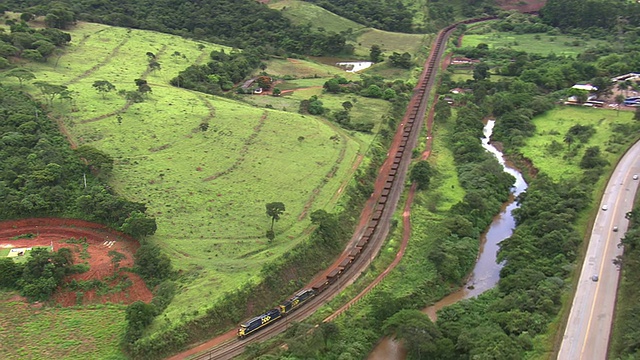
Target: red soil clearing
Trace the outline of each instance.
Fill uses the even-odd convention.
[[[86,262],[90,265],[89,271],[81,274],[75,274],[67,277],[63,282],[67,283],[74,279],[78,281],[95,280],[101,280],[108,284],[110,288],[122,282],[121,277],[127,277],[133,284],[121,291],[100,295],[96,294],[96,290],[83,291],[83,304],[108,302],[128,304],[140,300],[149,303],[152,298],[151,292],[137,274],[121,271],[119,279],[109,282],[105,278],[114,275],[114,266],[108,253],[113,250],[117,251],[126,257],[118,263],[120,268],[133,268],[133,255],[139,246],[138,242],[124,234],[107,228],[103,225],[72,219],[41,218],[0,222],[0,248],[21,248],[41,246],[53,246],[54,251],[64,248],[68,248],[73,252],[75,265]],[[62,285],[54,295],[53,300],[58,304],[65,306],[77,305],[76,292]],[[86,252],[90,256],[84,259],[80,257],[84,248],[83,244],[72,244],[65,242],[72,238],[78,240],[86,237]],[[29,233],[35,236],[29,239],[11,239]]]

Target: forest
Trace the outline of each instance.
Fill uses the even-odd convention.
[[[264,355],[266,359],[356,359],[385,333],[408,341],[410,358],[451,359],[488,357],[510,359],[524,359],[539,337],[548,336],[548,325],[558,317],[572,264],[576,261],[581,241],[576,222],[589,206],[596,182],[603,176],[606,163],[599,147],[587,149],[579,162],[583,171],[578,178],[555,180],[542,172],[532,179],[527,193],[517,198],[520,207],[515,214],[518,226],[513,236],[502,243],[498,259],[506,261],[498,287],[476,300],[460,303],[443,310],[435,324],[416,310],[435,299],[434,293],[461,284],[474,263],[477,250],[475,241],[505,201],[513,181],[480,146],[482,118],[491,115],[497,118],[494,136],[515,159],[528,138],[534,135],[533,118],[552,109],[558,100],[572,94],[564,89],[581,80],[598,85],[601,96],[611,91],[610,77],[637,69],[640,61],[636,26],[640,24],[640,12],[623,1],[615,7],[596,0],[584,2],[549,0],[539,19],[515,16],[494,23],[498,29],[529,33],[590,31],[594,37],[615,29],[624,42],[621,48],[613,44],[582,52],[579,56],[541,55],[506,48],[490,49],[486,44],[455,49],[456,54],[480,61],[469,80],[456,80],[446,72],[437,91],[443,96],[454,86],[471,90],[456,97],[455,112],[442,100],[436,106],[436,124],[452,129],[448,144],[465,197],[447,211],[436,245],[419,253],[435,267],[437,281],[422,283],[410,292],[398,295],[381,291],[365,300],[357,315],[331,326],[323,325],[317,336],[302,324],[296,324],[285,336],[289,346],[277,355]],[[264,54],[337,54],[345,51],[345,35],[311,30],[310,26],[296,26],[277,13],[254,1],[192,3],[126,1],[96,2],[87,1],[51,3],[37,0],[9,0],[10,10],[25,10],[28,14],[45,16],[49,25],[63,29],[78,19],[167,32],[242,47],[245,52],[211,52],[208,64],[190,66],[170,82],[174,85],[208,93],[221,93],[259,67]],[[0,163],[0,193],[3,197],[0,219],[46,216],[66,216],[99,222],[141,238],[156,231],[155,219],[145,214],[147,206],[118,197],[107,184],[113,159],[94,148],[71,149],[42,105],[20,91],[0,85]],[[356,174],[356,186],[347,190],[348,200],[342,213],[313,212],[310,217],[316,228],[308,242],[263,269],[264,283],[246,285],[209,310],[203,319],[172,328],[160,339],[142,339],[144,330],[170,300],[175,288],[168,282],[159,287],[166,294],[150,305],[137,303],[127,310],[128,327],[125,340],[129,352],[137,357],[165,354],[219,326],[234,324],[243,313],[241,308],[256,291],[274,299],[297,289],[295,282],[278,288],[280,276],[310,256],[327,261],[339,252],[354,221],[354,215],[371,192],[371,185],[386,150],[375,149],[368,167]],[[0,33],[0,60],[17,55],[31,61],[42,61],[71,40],[62,31],[52,29],[33,30],[14,22],[10,34]],[[320,5],[366,24],[388,30],[414,32],[411,13],[400,2],[388,1],[372,6],[366,2],[319,1]],[[393,102],[379,143],[386,145],[407,102],[408,88],[404,82],[384,82],[381,77],[365,77],[353,87],[365,96],[381,97]],[[143,249],[138,257],[139,271],[153,285],[161,284],[171,273],[170,261],[154,247]],[[38,263],[59,262],[55,279],[70,271],[68,261],[42,253],[36,257]],[[22,284],[17,273],[26,273],[1,262],[0,268],[17,276],[4,278],[3,287],[14,288]],[[576,149],[590,137],[590,130],[577,126],[570,130]],[[70,101],[73,95],[42,85],[41,90],[59,101]],[[632,255],[637,251],[636,227],[624,239]],[[637,353],[637,344],[628,339],[620,344],[621,354]],[[343,118],[332,119],[345,128],[367,131],[368,126],[356,127]],[[637,264],[628,256],[628,277],[637,278]],[[451,11],[444,6],[433,16],[453,20]],[[340,79],[325,84],[325,90],[340,92]],[[309,277],[318,269],[310,266],[296,275]],[[638,131],[638,126],[617,129],[619,135]],[[250,355],[261,355],[273,349],[254,347]],[[31,80],[29,73],[15,72],[14,76]],[[301,111],[311,113],[312,97]],[[268,306],[266,299],[255,306]]]
[[[115,26],[153,30],[199,39],[243,49],[257,48],[260,53],[283,55],[287,53],[314,55],[328,55],[348,51],[345,47],[345,35],[332,32],[320,32],[311,29],[311,25],[303,26],[294,25],[278,11],[272,10],[259,2],[247,0],[237,1],[225,0],[201,2],[178,2],[167,0],[149,2],[141,0],[130,1],[118,0],[97,2],[89,0],[52,2],[44,0],[8,0],[5,6],[15,11],[27,12],[47,18],[57,27],[63,29],[78,20],[102,23]]]
[[[85,151],[87,163],[83,162],[78,152],[69,148],[67,141],[49,117],[44,107],[34,101],[25,93],[0,85],[1,133],[0,161],[2,165],[0,176],[0,193],[3,197],[3,205],[0,209],[0,219],[55,216],[66,217],[73,217],[105,224],[130,234],[149,235],[155,232],[155,218],[144,215],[147,207],[143,204],[129,201],[113,193],[106,184],[94,175],[90,160],[99,157],[87,155],[99,153],[97,150]],[[108,169],[108,163],[100,166]],[[84,176],[87,180],[85,187],[83,180]]]

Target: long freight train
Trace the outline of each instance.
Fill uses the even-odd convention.
[[[237,334],[240,339],[269,325],[287,315],[314,297],[321,293],[337,281],[340,277],[360,255],[375,232],[384,210],[401,162],[403,158],[420,106],[424,99],[429,81],[436,66],[436,56],[431,58],[416,88],[416,94],[419,98],[408,111],[407,121],[404,126],[401,143],[394,155],[393,162],[388,172],[384,188],[380,196],[374,213],[363,235],[347,257],[321,281],[315,284],[309,289],[302,290],[276,308],[272,309],[261,315],[253,318],[240,325]],[[434,54],[438,54],[450,32],[460,24],[465,24],[494,19],[496,17],[487,17],[485,18],[469,19],[456,24],[450,25],[442,30],[435,44]]]

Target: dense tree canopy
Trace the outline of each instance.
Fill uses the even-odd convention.
[[[34,61],[47,61],[55,52],[57,47],[61,47],[67,45],[71,40],[71,35],[54,28],[39,29],[37,30],[29,27],[24,21],[20,22],[16,22],[12,20],[7,20],[10,27],[10,33],[0,32],[0,69],[7,68],[11,66],[7,58],[15,56]]]
[[[380,1],[360,0],[307,0],[337,14],[362,24],[376,28],[390,31],[403,32],[412,32],[412,27],[413,13],[399,0],[384,0]]]
[[[180,1],[164,0],[153,1],[135,0],[118,0],[104,1],[82,0],[78,1],[64,0],[53,2],[46,0],[7,0],[7,4],[13,11],[27,11],[34,14],[45,16],[48,26],[63,28],[76,19],[124,27],[146,29],[192,37],[246,49],[259,46],[262,53],[275,53],[281,50],[294,53],[318,55],[338,53],[343,50],[345,43],[344,35],[331,32],[320,32],[311,30],[311,26],[296,26],[278,11],[270,9],[265,5],[253,0]]]
[[[590,28],[611,29],[620,25],[622,21],[627,22],[632,25],[636,26],[640,25],[640,9],[635,2],[623,1],[589,0],[548,0],[540,12],[543,21],[553,26],[564,29],[573,28],[578,28],[585,29]]]
[[[72,151],[65,139],[54,124],[47,116],[44,108],[25,94],[0,85],[0,167],[0,199],[3,205],[0,209],[0,220],[20,217],[59,216],[75,217],[107,224],[120,229],[135,211],[144,214],[147,206],[118,197],[92,175],[90,166],[97,166],[107,176],[113,161],[106,155],[83,146],[78,153]],[[89,166],[82,161],[79,156],[86,156],[90,161]],[[138,231],[136,227],[127,226],[123,230],[131,229],[133,233]],[[144,217],[155,225],[155,219]],[[85,175],[87,180],[86,189],[83,180]],[[151,228],[147,226],[147,234]]]

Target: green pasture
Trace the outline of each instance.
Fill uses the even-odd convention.
[[[284,16],[288,18],[294,23],[300,25],[310,24],[315,28],[320,28],[337,33],[351,29],[354,31],[364,28],[365,26],[335,14],[319,6],[308,2],[296,0],[282,0],[280,1],[271,2],[267,5],[273,9],[280,10]]]
[[[601,154],[613,165],[634,138],[628,134],[614,132],[614,127],[618,124],[634,124],[633,113],[629,111],[620,111],[619,113],[615,110],[566,106],[557,108],[533,119],[537,131],[534,136],[525,140],[526,144],[521,150],[524,156],[531,159],[536,168],[557,180],[573,178],[584,171],[578,166],[586,148],[599,145]],[[571,145],[572,148],[579,147],[576,156],[570,157],[565,156],[569,153],[569,146],[563,141],[568,129],[577,124],[583,125],[594,125],[596,132],[586,144],[580,145],[578,141]],[[550,145],[554,140],[563,145],[563,150],[555,154],[548,151]]]
[[[28,359],[42,359],[46,358],[66,360],[79,359],[96,359],[115,360],[126,359],[119,349],[122,334],[126,326],[124,306],[114,305],[106,305],[87,308],[43,308],[27,305],[21,301],[12,301],[10,296],[14,293],[1,293],[0,298],[0,311],[3,315],[0,329],[0,357],[7,360]]]
[[[431,182],[430,189],[424,196],[429,197],[428,204],[434,204],[429,210],[447,211],[454,205],[463,200],[465,193],[464,189],[460,186],[452,152],[447,146],[445,141],[451,133],[450,126],[445,125],[435,124],[434,129],[435,136],[430,155],[428,161],[432,166],[436,173]],[[450,121],[453,122],[454,115]]]
[[[333,75],[328,77],[318,78],[310,78],[289,80],[285,80],[280,84],[276,85],[282,90],[289,90],[300,91],[301,89],[312,88],[317,88],[322,89],[325,82],[333,78]],[[341,76],[343,74],[338,74]]]
[[[375,64],[369,68],[365,70],[367,75],[378,75],[388,80],[394,80],[399,79],[407,81],[408,80],[416,80],[414,79],[420,75],[418,74],[413,74],[409,71],[405,69],[398,68],[391,66],[390,61],[383,61],[385,62]],[[414,60],[416,65],[420,66],[420,71],[422,68],[423,62],[419,60]]]
[[[72,102],[54,100],[56,112],[78,145],[89,144],[112,155],[117,161],[109,183],[120,193],[132,200],[146,203],[150,214],[157,218],[158,230],[150,240],[163,248],[183,275],[183,285],[161,321],[180,321],[215,302],[216,298],[250,280],[257,280],[260,268],[300,242],[310,224],[309,214],[316,209],[332,210],[336,203],[335,194],[351,175],[351,166],[362,146],[342,130],[313,116],[303,116],[293,112],[269,110],[222,98],[171,87],[167,82],[190,63],[206,61],[211,50],[223,48],[159,33],[83,23],[71,31],[73,42],[55,65],[54,58],[43,64],[27,64],[39,80],[66,85],[77,94]],[[109,80],[119,89],[134,90],[136,78],[146,78],[152,90],[143,103],[126,106],[125,100],[113,92],[103,97],[91,87],[95,80]],[[272,223],[265,212],[265,204],[274,201],[284,202],[287,211],[275,225],[276,240],[269,244],[264,235]],[[147,52],[153,52],[162,69],[151,73],[147,71]],[[26,84],[25,89],[39,96],[36,86]],[[198,127],[206,121],[209,129],[204,132]],[[6,82],[18,86],[12,77]],[[312,95],[296,93],[296,97]]]
[[[379,45],[383,51],[385,58],[395,52],[402,53],[406,52],[410,53],[414,58],[416,54],[426,51],[435,35],[433,34],[408,34],[391,32],[368,28],[357,32],[357,38],[354,45],[355,47],[354,55],[368,58],[370,49],[372,45]]]
[[[318,77],[327,78],[333,77],[335,75],[339,75],[346,78],[353,77],[353,73],[348,73],[338,67],[311,61],[299,59],[270,59],[265,62],[267,66],[265,72],[277,78],[285,76],[290,76],[299,79]]]
[[[488,44],[490,48],[511,48],[515,50],[547,55],[552,53],[559,55],[575,56],[604,42],[603,40],[594,40],[596,39],[585,40],[581,37],[564,35],[532,34],[519,34],[489,30],[488,27],[477,27],[465,34],[462,40],[462,47],[475,47],[481,43]]]

